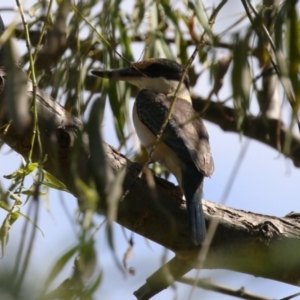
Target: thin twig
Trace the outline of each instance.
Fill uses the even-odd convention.
[[[183,283],[195,286],[208,290],[220,293],[224,295],[228,295],[248,300],[272,300],[271,298],[267,298],[262,296],[247,292],[243,287],[239,289],[232,289],[225,286],[214,283],[209,280],[195,280],[191,278],[183,277],[179,279],[176,281]]]
[[[107,218],[106,218],[98,225],[97,226],[94,230],[94,231],[91,235],[91,240],[94,239],[99,230],[105,225],[106,222],[107,224]]]
[[[28,51],[30,67],[32,86],[33,99],[32,103],[33,109],[33,133],[31,141],[31,147],[29,153],[28,159],[28,163],[30,163],[32,159],[32,155],[35,142],[37,137],[38,144],[40,152],[40,159],[42,156],[42,148],[40,139],[40,135],[38,125],[38,117],[36,100],[37,92],[37,86],[33,55],[32,55],[31,51],[31,45],[28,24],[26,20],[22,6],[19,0],[16,0],[17,5],[19,9],[23,24],[25,30],[25,34],[26,44]]]
[[[300,295],[300,292],[295,294],[279,299],[282,300],[289,300],[296,297]]]
[[[252,1],[247,0],[248,4],[250,7],[255,16],[259,22],[268,40],[274,53],[277,51],[275,45],[271,36],[268,30],[262,21],[261,18],[255,8],[251,2]]]
[[[39,48],[42,43],[43,38],[46,32],[47,24],[47,20],[49,20],[52,7],[53,1],[54,0],[50,0],[46,16],[45,20],[46,20],[43,24],[43,26],[41,32],[39,36],[39,39],[37,45],[35,47],[35,51],[33,57],[33,61],[35,62],[37,57],[38,51],[39,53]]]

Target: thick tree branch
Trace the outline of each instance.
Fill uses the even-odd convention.
[[[296,213],[283,218],[276,218],[242,211],[205,201],[204,206],[207,222],[213,219],[219,219],[219,225],[207,258],[204,264],[204,268],[220,268],[233,270],[297,285],[300,281],[300,217]],[[200,249],[192,244],[188,232],[188,220],[180,190],[172,184],[159,178],[155,178],[155,188],[150,188],[145,178],[136,180],[136,176],[139,171],[138,165],[130,162],[111,146],[105,144],[104,149],[106,153],[108,163],[116,174],[121,170],[126,170],[123,191],[129,190],[128,194],[119,204],[118,216],[116,221],[123,226],[148,238],[175,252],[178,259],[186,262],[190,269],[197,266],[197,257]],[[78,177],[88,184],[92,183],[93,175],[89,165],[88,144],[82,134],[82,125],[80,120],[68,113],[48,95],[38,90],[37,104],[38,108],[38,116],[43,152],[48,158],[44,165],[45,169],[62,181],[73,195],[83,201],[84,199],[75,183]],[[21,131],[16,128],[13,122],[7,126],[9,119],[8,110],[3,99],[3,90],[0,92],[0,138],[12,148],[26,158],[30,148],[31,126]],[[33,159],[39,159],[39,151],[36,146]],[[32,94],[32,86],[28,84],[28,95]],[[30,109],[27,111],[31,118]]]
[[[243,126],[243,135],[255,140],[259,141],[282,153],[287,157],[291,159],[296,167],[300,167],[300,137],[291,132],[289,128],[285,127],[280,120],[274,119],[268,119],[263,116],[257,117],[249,115],[244,119]],[[211,101],[209,102],[202,98],[194,95],[192,98],[195,109],[200,113],[203,118],[220,126],[225,131],[237,132],[237,120],[234,109],[219,103]],[[286,142],[290,142],[289,152],[284,152]]]

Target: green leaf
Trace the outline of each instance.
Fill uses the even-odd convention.
[[[36,163],[27,163],[25,166],[19,169],[15,172],[9,175],[4,175],[4,178],[8,179],[12,179],[14,178],[19,179],[24,177],[33,172],[38,166],[38,164]]]
[[[131,39],[128,35],[128,29],[126,26],[126,25],[122,20],[121,15],[119,18],[119,22],[118,27],[120,34],[120,44],[122,49],[122,53],[125,58],[130,61],[134,61],[133,52],[132,48],[131,47]]]
[[[43,170],[44,179],[41,183],[50,188],[54,188],[55,189],[64,191],[69,192],[66,186],[59,180],[55,177],[49,173]]]
[[[11,209],[7,204],[2,201],[0,201],[0,208],[1,208],[7,211],[8,212],[12,211],[11,210]]]
[[[1,256],[3,257],[5,252],[5,248],[8,242],[9,236],[9,231],[11,227],[10,221],[11,215],[12,214],[8,214],[6,218],[4,220],[0,228],[0,235],[1,253],[2,251]]]
[[[134,26],[133,31],[136,32],[144,18],[145,14],[145,1],[141,0],[136,0],[134,8],[132,15],[133,23],[134,21]]]
[[[174,59],[173,53],[172,52],[168,44],[166,43],[165,38],[162,33],[157,31],[156,47],[157,46],[158,46],[161,53],[159,56],[162,56],[170,59]]]
[[[218,95],[218,93],[222,87],[224,82],[224,78],[227,73],[228,69],[232,59],[231,55],[225,55],[227,56],[223,56],[217,60],[215,64],[211,67],[213,67],[212,74],[214,78],[214,82],[213,91],[215,94],[216,95]]]
[[[22,203],[22,199],[18,196],[10,191],[8,191],[11,196],[17,201],[13,207],[11,208],[5,203],[1,201],[0,202],[0,207],[5,210],[11,214],[11,221],[15,222],[19,217],[23,217],[24,218],[31,224],[39,230],[42,234],[44,236],[43,232],[38,225],[33,222],[29,217],[24,214],[20,212],[20,208],[18,207],[20,200]]]
[[[96,190],[95,187],[92,187],[83,182],[81,179],[77,178],[76,181],[76,185],[80,190],[83,194],[88,203],[85,203],[86,206],[89,202],[89,206],[92,205],[93,209],[97,203],[98,199],[98,195]]]
[[[17,205],[19,205],[23,203],[22,198],[16,194],[8,190],[8,194],[9,193],[11,198],[16,201]]]
[[[97,265],[97,257],[95,249],[93,240],[88,241],[90,242],[85,242],[84,244],[80,246],[79,252],[79,256],[76,260],[76,267],[80,272],[82,278],[86,281],[91,278],[94,273],[95,269]]]
[[[31,189],[24,190],[24,188],[21,193],[21,194],[29,196],[34,196],[35,192],[33,187],[29,188]],[[43,192],[39,191],[38,194],[39,196],[43,196],[47,195],[47,192]],[[22,203],[18,203],[19,205]]]
[[[189,1],[188,5],[190,9],[192,9],[196,16],[199,22],[202,26],[206,32],[210,37],[213,37],[209,24],[207,15],[206,14],[205,9],[203,5],[202,0],[195,0],[194,3],[191,1]]]
[[[122,144],[125,140],[124,132],[125,118],[123,110],[123,105],[120,101],[120,93],[118,93],[118,85],[123,83],[118,83],[111,81],[109,83],[108,94],[110,103],[113,113],[117,136]]]
[[[39,15],[36,15],[37,10],[46,6],[47,5],[49,5],[49,1],[38,1],[38,2],[31,6],[29,10],[29,14],[32,19],[32,17],[36,17]]]
[[[113,223],[108,222],[106,228],[106,232],[108,244],[111,250],[112,250],[112,254],[116,265],[120,270],[120,271],[124,273],[124,269],[117,256],[115,249],[113,238]]]
[[[45,291],[52,282],[58,275],[62,270],[68,262],[75,254],[78,250],[78,246],[75,246],[61,256],[57,261],[51,271],[45,283]]]
[[[296,2],[290,1],[289,9],[288,14],[288,26],[287,33],[289,34],[289,38],[287,39],[289,43],[288,47],[289,53],[288,51],[289,61],[289,75],[293,88],[295,97],[295,101],[293,109],[294,109],[294,116],[298,113],[300,105],[300,82],[299,78],[300,64],[300,31],[298,14],[297,13]]]
[[[18,218],[19,217],[18,213],[10,212],[4,220],[1,227],[0,228],[0,241],[2,253],[2,256],[4,256],[5,250],[5,246],[7,245],[9,238],[9,231],[11,227]]]
[[[13,213],[17,216],[20,216],[24,218],[32,225],[41,232],[41,233],[44,237],[44,234],[40,227],[27,216],[19,211],[17,211]]]
[[[110,191],[108,194],[107,198],[108,208],[107,217],[109,222],[112,222],[116,220],[119,201],[123,193],[123,182],[126,174],[125,169],[123,169],[118,172],[114,179],[110,182],[108,190]]]
[[[181,32],[181,30],[178,23],[179,23],[178,16],[174,11],[170,5],[170,1],[168,0],[161,0],[160,3],[160,4],[163,8],[163,10],[166,15],[172,22],[178,32]]]
[[[91,296],[97,289],[100,285],[102,280],[103,274],[104,273],[100,272],[93,284],[89,287],[88,291]]]
[[[249,107],[250,88],[252,83],[251,75],[249,66],[248,61],[248,49],[249,33],[243,41],[237,33],[236,38],[236,44],[233,51],[233,66],[231,79],[232,83],[234,102],[237,118],[237,128],[242,131],[242,126]]]

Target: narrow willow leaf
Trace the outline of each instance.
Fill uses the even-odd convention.
[[[148,37],[146,41],[146,45],[144,51],[144,59],[150,58],[157,57],[156,55],[157,55],[155,44],[156,39],[154,34],[152,32]]]
[[[155,37],[154,48],[155,46],[154,53],[155,53],[154,57],[164,57],[166,55],[164,51],[165,50],[163,46],[163,42],[162,38],[159,37],[160,34],[158,32],[157,35]]]
[[[16,194],[8,190],[8,194],[9,193],[11,198],[21,204],[23,203],[21,202],[23,202],[21,197],[20,197]]]
[[[123,23],[121,18],[120,16],[120,20],[118,25],[120,34],[120,42],[122,50],[123,56],[127,58],[126,59],[130,61],[134,61],[133,52],[131,46],[131,39],[128,34],[128,29],[126,28],[126,24]]]
[[[78,250],[78,246],[75,246],[61,256],[57,261],[50,272],[48,277],[46,280],[45,284],[46,290],[49,286],[62,270],[69,261],[75,254]]]
[[[9,236],[9,231],[11,227],[10,222],[11,214],[8,214],[6,218],[4,220],[0,228],[0,235],[1,253],[1,257],[3,257],[5,253],[6,246],[8,242]]]
[[[79,271],[83,280],[86,281],[92,277],[94,273],[95,269],[97,265],[97,257],[93,241],[89,241],[91,242],[87,242],[80,246],[79,252],[79,256],[76,260],[75,264]]]
[[[37,169],[38,165],[37,163],[28,163],[23,167],[19,169],[15,172],[9,175],[4,175],[3,177],[7,179],[11,179],[16,178],[16,179],[23,178],[25,176],[26,176],[32,172]]]
[[[149,23],[151,31],[154,32],[157,30],[159,24],[158,23],[158,15],[157,6],[155,2],[154,0],[151,4],[150,9],[150,25]]]
[[[106,152],[105,154],[101,131],[99,128],[102,122],[104,111],[105,99],[105,95],[101,95],[93,104],[90,115],[89,121],[87,125],[87,131],[89,139],[89,146],[90,156],[89,165],[92,172],[97,193],[99,194],[101,204],[100,206],[106,205],[107,187],[109,183],[112,178],[112,172],[106,160]]]
[[[208,35],[212,36],[211,30],[209,25],[208,18],[203,5],[202,0],[195,0],[194,3],[191,1],[189,1],[188,5],[190,9],[192,9],[196,16],[199,22],[202,26]]]
[[[30,196],[34,196],[36,193],[34,190],[34,185],[32,188],[25,190],[23,189],[21,193],[21,194]],[[39,196],[43,196],[47,195],[47,192],[45,192],[39,191],[38,194]],[[18,203],[19,206],[22,203]]]
[[[182,31],[179,26],[179,20],[178,16],[171,6],[170,5],[170,1],[168,0],[161,0],[160,3],[160,4],[163,8],[164,12],[165,13],[167,18],[171,20],[177,31],[180,32]]]
[[[68,192],[68,190],[66,186],[59,180],[55,177],[49,173],[43,170],[44,179],[46,179],[41,183],[51,188]]]
[[[112,251],[112,254],[116,265],[120,270],[121,272],[125,273],[124,269],[117,256],[115,249],[113,238],[114,237],[113,230],[113,223],[109,223],[108,221],[106,228],[106,232],[107,240],[109,246]]]
[[[7,211],[8,212],[12,211],[11,210],[11,209],[7,204],[2,201],[0,201],[0,208],[1,208]]]
[[[17,211],[13,213],[17,216],[20,216],[24,218],[32,225],[41,232],[41,233],[44,237],[44,234],[40,227],[27,216],[19,211]]]
[[[12,216],[12,218],[13,222],[20,217],[22,217],[25,219],[42,233],[43,237],[44,235],[44,234],[40,227],[27,216],[24,214],[20,212],[20,207],[19,209],[18,205],[22,204],[22,199],[17,195],[8,190],[8,192],[13,199],[17,201],[16,202],[12,209],[6,204],[4,202],[0,201],[0,207],[5,210],[9,212]]]
[[[274,27],[274,36],[275,36],[274,40],[276,48],[281,50],[282,49],[283,41],[283,26],[285,26],[285,22],[286,16],[285,18],[286,10],[286,2],[283,2],[283,4],[280,8],[278,12],[277,16],[275,20]]]
[[[250,70],[248,62],[248,35],[244,40],[240,38],[240,36],[236,34],[236,44],[233,51],[233,66],[231,79],[232,83],[234,102],[235,107],[237,114],[237,128],[242,131],[242,125],[245,117],[249,108],[250,87],[252,83]]]
[[[94,295],[93,294],[97,289],[100,285],[102,281],[103,275],[102,270],[96,278],[93,284],[89,287],[88,291],[90,295]]]
[[[85,200],[84,207],[81,208],[85,210],[90,209],[93,211],[95,211],[95,209],[99,200],[99,197],[95,188],[96,187],[90,186],[88,185],[81,180],[82,179],[77,178],[76,181],[76,185],[78,189],[82,192]]]
[[[182,63],[185,64],[187,63],[188,59],[187,50],[188,46],[186,41],[182,36],[180,32],[176,32],[176,35],[177,49],[179,49],[179,54],[178,54]],[[193,86],[193,84],[190,85]]]
[[[294,110],[294,114],[298,113],[300,105],[300,82],[299,78],[300,64],[300,31],[298,14],[296,6],[296,2],[290,1],[288,15],[289,19],[288,20],[289,30],[286,31],[289,32],[289,39],[287,39],[289,43],[288,47],[289,51],[288,53],[289,59],[289,76],[293,87],[295,98],[295,103],[293,108]]]
[[[136,32],[144,18],[145,14],[145,5],[146,5],[145,1],[141,0],[136,0],[134,8],[132,15],[132,18],[134,23],[134,27],[133,31]]]
[[[46,7],[44,6],[49,4],[49,2],[44,0],[45,1],[39,1],[31,6],[28,12],[29,12],[30,17],[35,17],[36,15],[37,10],[39,10],[41,8]]]
[[[69,192],[65,187],[54,184],[48,181],[43,181],[40,183],[49,188],[55,189],[66,192]]]
[[[228,69],[232,59],[231,55],[226,55],[228,56],[224,56],[218,59],[214,67],[214,71],[213,75],[214,77],[214,81],[213,92],[216,94],[214,95],[218,95],[218,93],[222,87],[224,82],[224,78],[227,73]]]
[[[19,217],[19,214],[14,212],[11,212],[11,210],[3,222],[1,227],[0,230],[0,241],[2,253],[2,256],[4,256],[5,250],[5,246],[7,245],[9,237],[9,231],[14,223]]]
[[[112,222],[116,220],[119,202],[123,193],[123,182],[126,174],[125,170],[120,170],[117,174],[114,179],[111,183],[109,187],[109,191],[110,191],[107,197],[108,207],[107,217],[109,222]]]
[[[30,162],[31,163],[27,163],[24,168],[28,173],[28,174],[32,172],[38,167],[38,163],[34,163]]]
[[[170,59],[174,59],[173,53],[172,52],[169,46],[166,42],[164,37],[159,33],[158,34],[161,48],[162,54],[163,52],[163,57],[169,58]]]
[[[125,121],[125,117],[122,108],[123,105],[120,102],[120,96],[117,90],[117,83],[112,81],[109,82],[108,94],[111,107],[113,112],[115,125],[116,127],[116,132],[118,137],[121,142],[121,143],[125,141],[124,129]]]

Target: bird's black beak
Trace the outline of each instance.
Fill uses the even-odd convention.
[[[136,78],[143,77],[144,76],[142,72],[141,72],[137,69],[133,67],[129,67],[127,68],[116,69],[108,70],[92,70],[91,73],[92,74],[99,77],[111,79],[128,81],[128,80]]]

